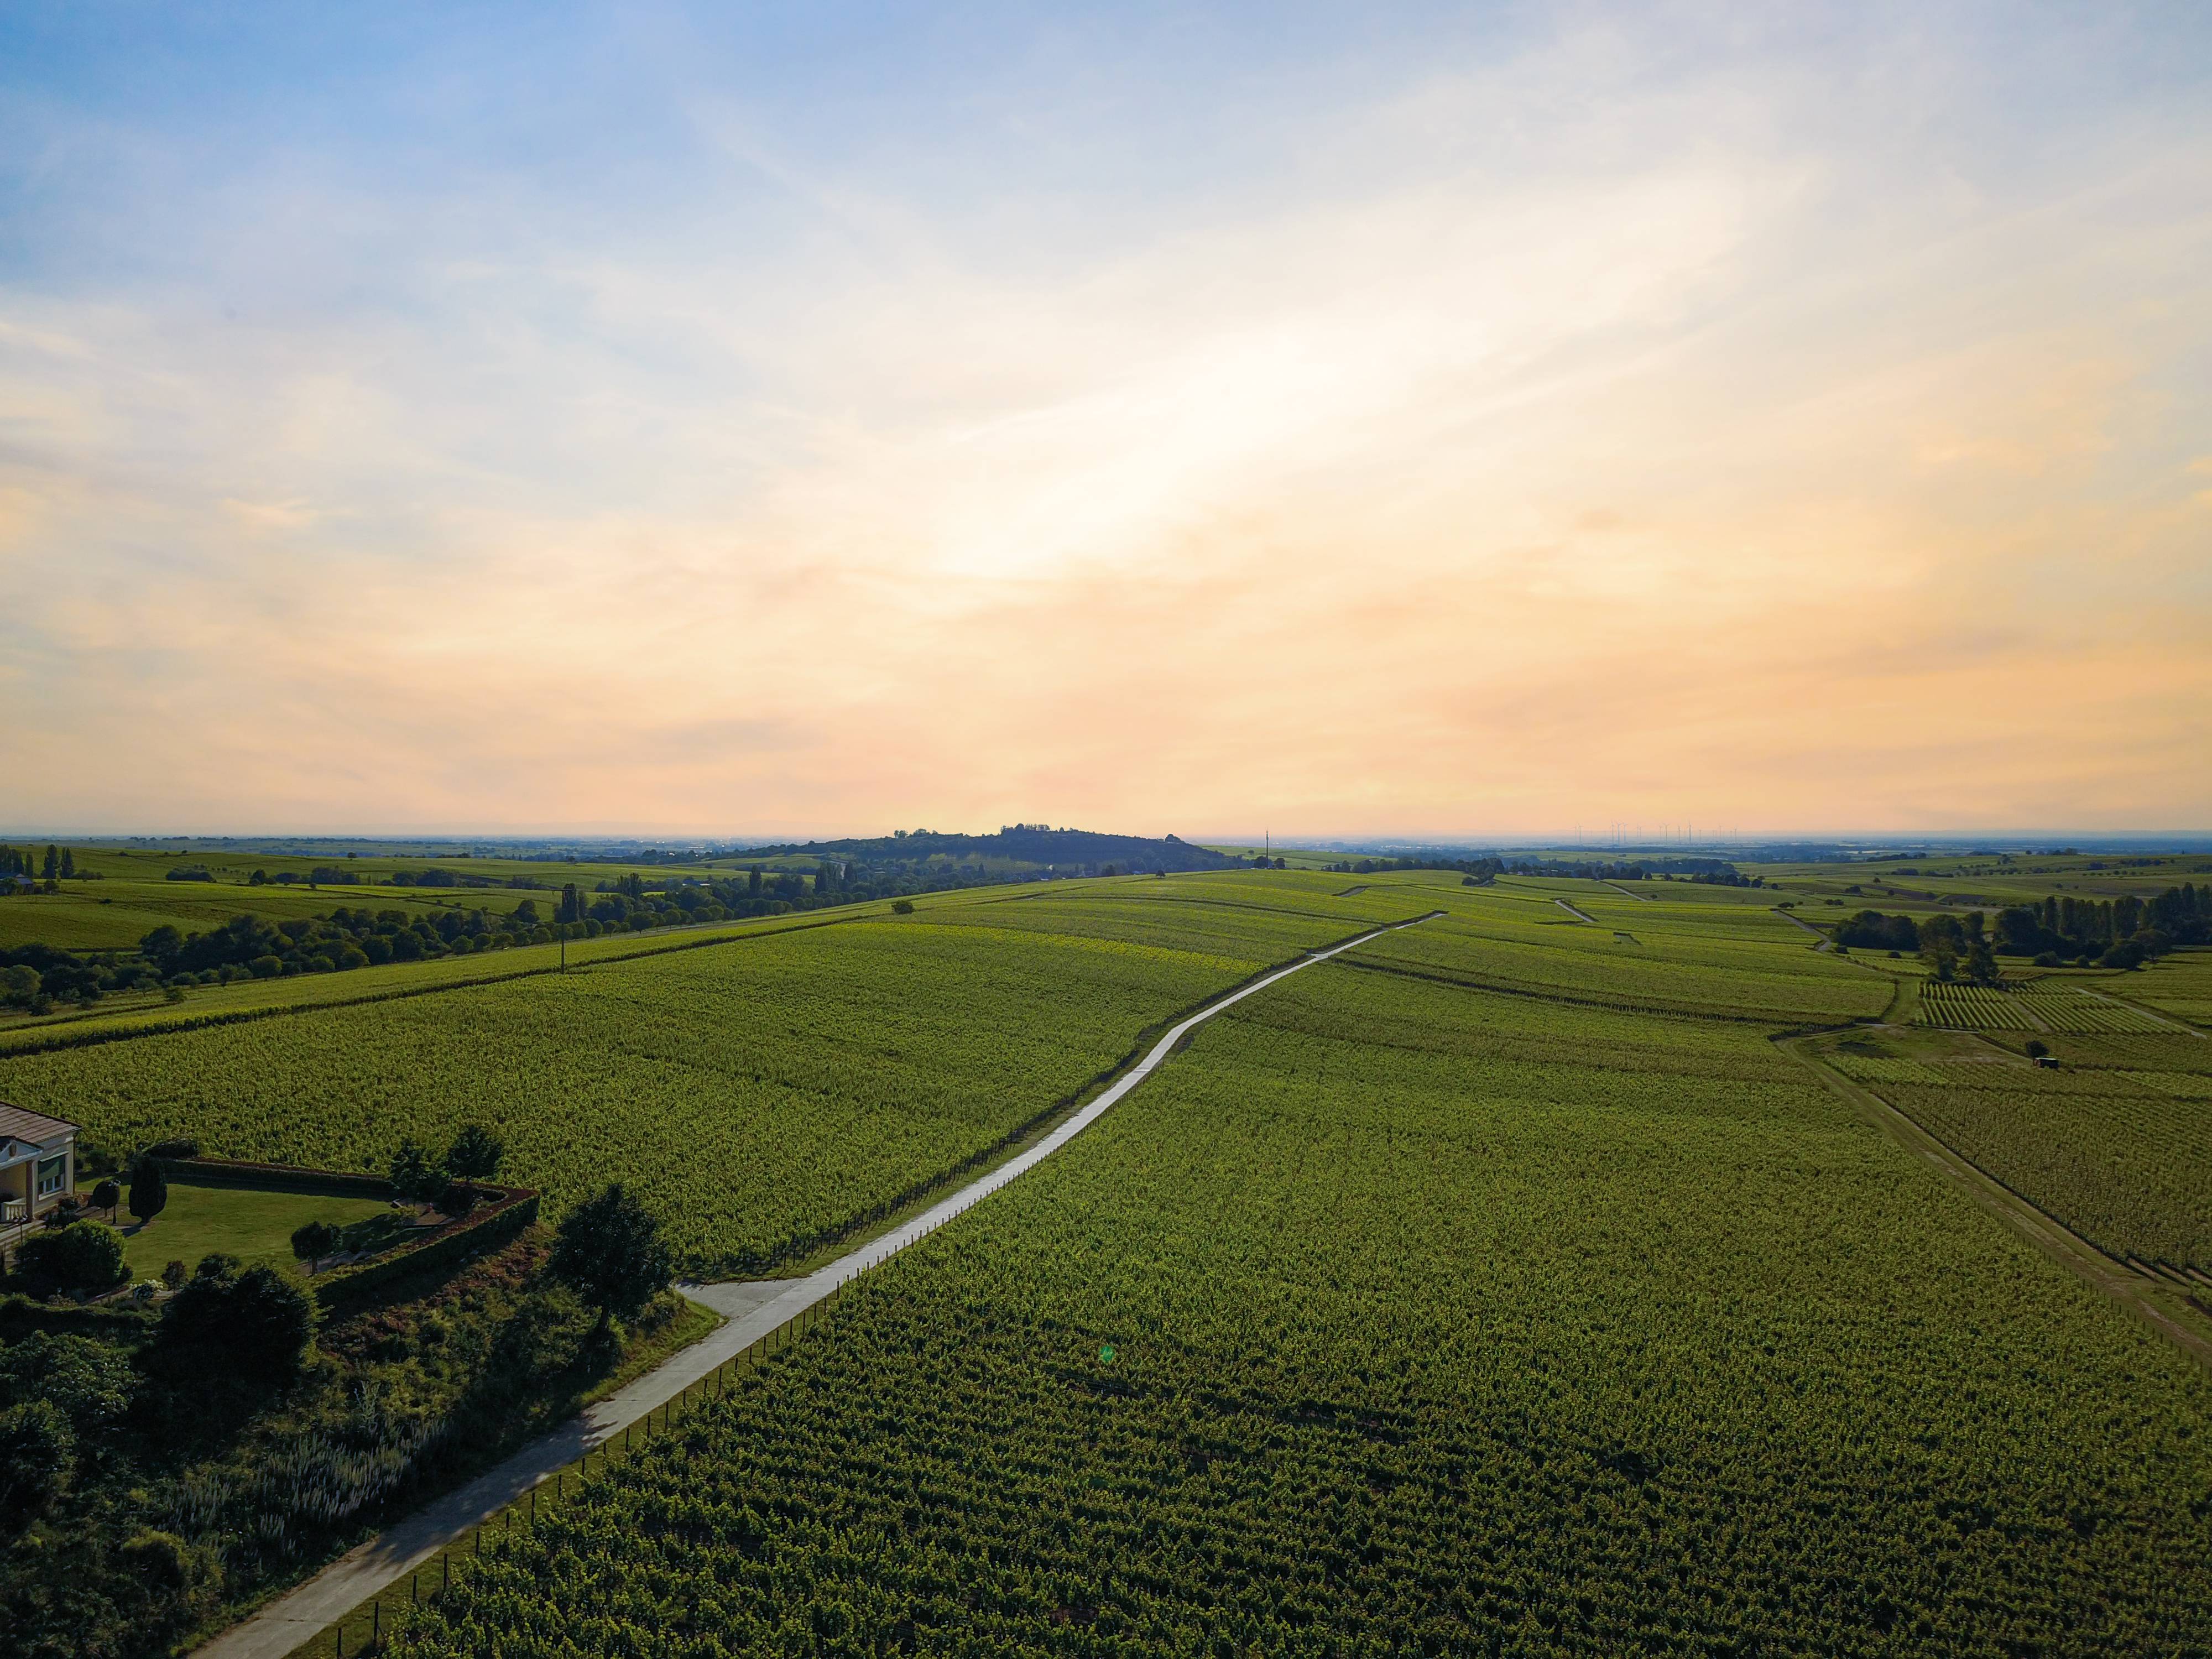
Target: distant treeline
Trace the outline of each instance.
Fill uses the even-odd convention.
[[[736,857],[809,856],[836,859],[857,866],[854,880],[880,886],[886,880],[923,884],[916,891],[993,882],[1035,879],[1039,869],[1056,877],[1205,871],[1238,867],[1243,860],[1184,842],[1176,836],[1150,838],[1017,823],[987,836],[921,830],[896,831],[891,836],[783,844],[750,849]],[[950,866],[994,863],[1003,867],[989,875],[978,869],[963,877],[954,876]],[[1006,870],[1006,864],[1033,866],[1027,870]]]
[[[1503,867],[1507,873],[1551,878],[1569,878],[1611,881],[1641,881],[1664,877],[1686,880],[1698,884],[1764,887],[1764,878],[1746,878],[1729,861],[1711,858],[1674,857],[1644,859],[1629,861],[1586,861],[1519,858],[1507,860]]]
[[[2200,890],[2192,884],[2173,888],[2148,901],[2130,896],[2103,901],[2057,896],[1997,911],[1989,949],[1996,954],[2031,957],[2040,966],[2077,964],[2132,969],[2179,945],[2212,944],[2212,886]],[[1983,914],[1978,910],[1965,918],[1942,914],[1922,920],[1864,908],[1835,925],[1832,937],[1840,945],[1964,958],[1984,931]]]
[[[1496,857],[1463,858],[1407,856],[1397,858],[1366,858],[1334,863],[1328,867],[1337,873],[1366,873],[1435,870],[1455,872],[1480,883],[1489,881],[1504,872],[1505,866]]]

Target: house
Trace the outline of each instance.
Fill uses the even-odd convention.
[[[35,1224],[75,1188],[77,1125],[0,1102],[0,1245],[7,1245]]]

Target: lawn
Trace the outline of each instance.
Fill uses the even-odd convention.
[[[386,1200],[171,1183],[167,1206],[150,1223],[141,1224],[131,1218],[126,1206],[119,1213],[127,1266],[134,1279],[157,1277],[167,1262],[178,1259],[191,1267],[208,1254],[226,1253],[246,1261],[295,1267],[289,1242],[292,1231],[311,1220],[325,1220],[341,1226],[386,1212],[390,1206]]]

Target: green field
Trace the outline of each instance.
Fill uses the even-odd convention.
[[[442,1146],[464,1121],[484,1121],[507,1140],[509,1176],[547,1190],[549,1216],[615,1177],[660,1208],[688,1268],[704,1273],[754,1272],[807,1249],[988,1148],[1115,1066],[1147,1029],[1269,964],[1420,907],[1407,897],[1337,902],[1317,878],[1280,878],[1224,896],[1206,881],[1098,884],[1086,899],[979,897],[941,901],[908,917],[858,915],[830,927],[759,931],[707,948],[594,961],[576,970],[0,1059],[0,1097],[85,1125],[89,1140],[120,1156],[155,1139],[190,1133],[210,1154],[340,1169],[382,1169],[403,1134]],[[330,976],[367,992],[391,969]]]
[[[1250,871],[972,890],[921,900],[576,944],[563,976],[549,946],[245,986],[15,1031],[0,1054],[0,1097],[76,1120],[111,1150],[182,1132],[222,1154],[374,1169],[404,1133],[439,1144],[474,1117],[506,1139],[507,1177],[547,1188],[549,1213],[617,1177],[655,1206],[691,1273],[757,1274],[854,1231],[1080,1093],[1176,1014],[1311,947],[1434,912],[1243,1003],[1067,1150],[876,1273],[780,1364],[476,1566],[397,1644],[398,1652],[2182,1652],[2212,1611],[2212,1383],[2182,1355],[2006,1231],[1769,1039],[1825,1028],[1827,1062],[2104,1249],[2191,1266],[2212,1235],[2212,1042],[2158,1020],[2196,994],[2199,955],[2128,975],[2059,971],[1995,991],[1923,982],[1917,963],[1821,951],[1759,890],[1529,878]],[[2059,1072],[2026,1063],[2030,1036],[2059,1054]]]
[[[1741,1018],[1669,1017],[1593,1002],[1650,993],[1576,964],[1483,990],[1503,944],[1475,927],[1428,924],[1290,981],[1202,1030],[1187,1053],[1055,1159],[873,1275],[777,1368],[588,1487],[581,1503],[495,1548],[394,1644],[402,1655],[957,1651],[1233,1654],[2186,1654],[2212,1629],[2212,1387],[2191,1363],[2020,1242],[1825,1091]],[[1752,943],[1740,975],[1777,964],[1763,1006],[1791,1009],[1832,982],[1789,972]],[[1569,1004],[1528,993],[1549,981],[1584,1000]]]

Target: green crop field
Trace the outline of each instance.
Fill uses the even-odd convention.
[[[866,916],[698,949],[596,962],[570,975],[528,977],[0,1058],[0,1097],[83,1124],[92,1143],[119,1154],[166,1134],[192,1133],[209,1153],[339,1169],[381,1169],[403,1134],[441,1145],[464,1121],[484,1120],[507,1139],[509,1176],[547,1189],[552,1213],[612,1177],[624,1180],[662,1212],[687,1266],[700,1272],[751,1271],[805,1249],[979,1153],[1115,1064],[1148,1027],[1303,948],[1351,936],[1376,914],[1413,915],[1419,904],[1387,896],[1333,911],[1325,881],[1280,878],[1222,898],[1203,883],[1178,884],[1100,884],[1087,899],[944,901],[910,917]],[[392,969],[337,976],[370,991]]]
[[[1570,969],[1516,968],[1515,995],[1480,989],[1506,942],[1458,913],[1285,981],[1201,1030],[1187,1052],[1056,1158],[872,1275],[783,1361],[587,1486],[580,1500],[493,1543],[392,1644],[402,1656],[960,1652],[1121,1654],[2182,1654],[2212,1626],[2212,1387],[2191,1363],[2005,1231],[1742,1022],[1588,1006],[1599,996],[1668,995],[1589,966],[1588,927],[1557,929]],[[1681,963],[1690,1006],[1778,979],[1756,1006],[1790,1011],[1854,981],[1756,945],[1729,968]],[[1528,994],[1548,982],[1585,1000],[1571,1005]]]
[[[1981,1168],[2109,1254],[2212,1270],[2212,1043],[2184,1036],[2116,1035],[2045,1041],[2063,1058],[2062,1070],[2044,1070],[1980,1044],[1942,1053],[1908,1054],[1878,1037],[1851,1039],[1829,1057],[1838,1070],[1890,1103]]]
[[[1960,1030],[2041,1030],[2051,1028],[2027,1006],[2027,999],[1996,987],[1931,981],[1920,986],[1917,1018],[1923,1024]],[[2037,998],[2038,1004],[2048,1001],[2057,1004],[2057,998]]]
[[[1891,1000],[1891,980],[1844,957],[1811,950],[1802,931],[1762,908],[1681,902],[1644,902],[1607,889],[1601,898],[1584,890],[1569,901],[1596,921],[1581,923],[1547,898],[1534,903],[1517,891],[1491,898],[1486,890],[1435,890],[1428,896],[1450,912],[1446,921],[1396,933],[1362,955],[1378,966],[1467,985],[1625,1007],[1789,1023],[1879,1013]]]

